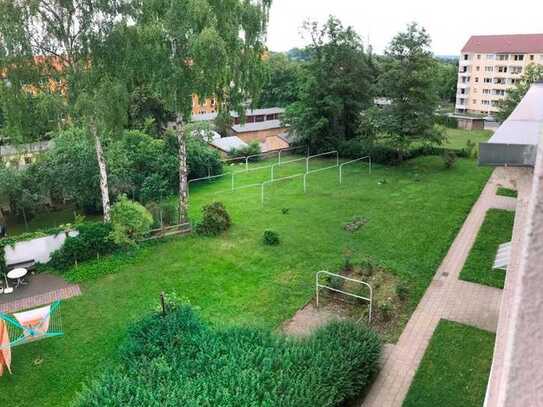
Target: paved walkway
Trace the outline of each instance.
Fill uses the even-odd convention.
[[[459,280],[459,275],[473,245],[488,209],[495,208],[514,210],[516,205],[516,199],[496,196],[497,184],[504,184],[501,173],[495,171],[471,211],[425,294],[412,316],[397,343],[385,358],[384,365],[363,404],[364,407],[392,407],[401,406],[420,362],[436,327],[440,319],[446,319],[478,327],[490,331],[496,331],[502,294],[502,290]]]
[[[28,284],[15,289],[12,294],[0,294],[0,312],[11,313],[48,304],[57,300],[61,300],[81,295],[80,286],[67,283],[65,280],[52,274],[45,273],[43,274],[37,274],[31,277]]]

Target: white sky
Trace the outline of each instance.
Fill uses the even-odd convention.
[[[309,19],[323,22],[331,14],[337,17],[346,25],[352,25],[363,39],[366,46],[368,37],[378,54],[382,52],[395,33],[404,29],[409,22],[415,21],[426,28],[432,37],[432,47],[435,53],[441,55],[457,55],[471,34],[484,34],[543,33],[543,0],[495,0],[491,1],[473,0],[469,1],[451,0],[326,0],[273,0],[272,4],[268,34],[268,45],[271,51],[286,51],[294,47],[302,47],[308,43],[301,38],[299,28],[304,20]]]

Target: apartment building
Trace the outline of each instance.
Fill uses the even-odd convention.
[[[456,102],[455,109],[457,113],[467,113],[493,116],[498,110],[498,101],[504,99],[508,90],[512,88],[521,78],[528,64],[538,64],[543,65],[543,34],[519,34],[517,35],[496,35],[472,36],[463,48],[460,55]]]

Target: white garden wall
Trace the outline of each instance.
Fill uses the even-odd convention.
[[[66,239],[66,234],[62,232],[57,235],[52,235],[25,241],[18,242],[12,246],[5,247],[5,252],[6,264],[9,265],[32,260],[41,263],[47,263],[50,259],[50,255],[55,251],[62,247]],[[78,231],[70,231],[69,236],[78,236]]]

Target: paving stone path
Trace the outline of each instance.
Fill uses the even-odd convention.
[[[459,275],[473,245],[488,209],[493,208],[515,210],[517,200],[513,198],[495,196],[498,185],[511,186],[506,172],[496,170],[482,192],[436,273],[434,278],[408,323],[397,343],[386,356],[383,367],[363,403],[363,407],[392,407],[401,406],[420,362],[436,327],[440,319],[446,319],[481,328],[489,331],[496,332],[502,295],[502,290],[459,280]]]

